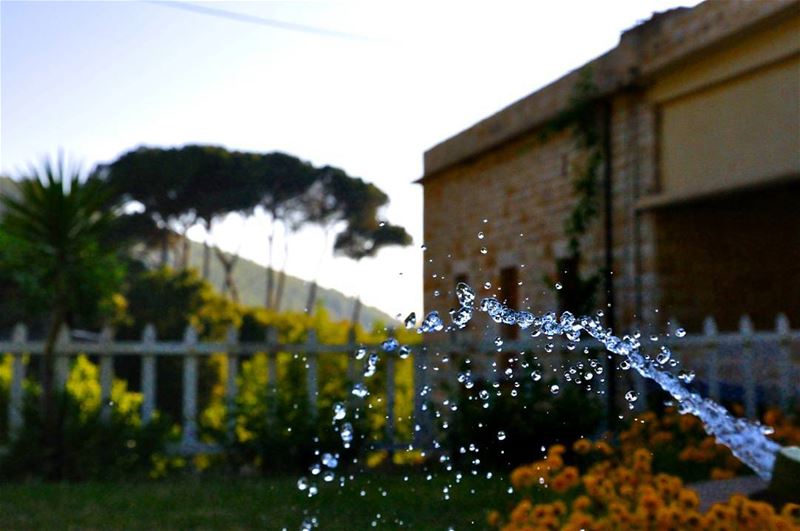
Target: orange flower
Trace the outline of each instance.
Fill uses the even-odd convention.
[[[572,504],[573,511],[578,512],[582,512],[587,510],[591,507],[592,503],[591,499],[585,495],[581,495],[576,497]]]
[[[518,489],[525,488],[529,488],[534,484],[536,477],[532,467],[526,466],[520,466],[511,472],[511,481],[513,486]]]
[[[565,445],[556,444],[549,447],[548,450],[547,457],[549,458],[553,456],[561,456],[565,453],[566,449]]]
[[[584,455],[588,453],[591,450],[592,446],[591,442],[586,439],[582,438],[576,441],[573,445],[573,449],[577,454]]]
[[[649,442],[653,445],[663,445],[671,442],[674,440],[674,436],[671,432],[663,431],[656,432],[651,438]]]
[[[560,494],[565,492],[569,487],[568,483],[562,474],[560,474],[554,478],[551,483],[551,487],[555,492]]]
[[[678,501],[683,509],[696,509],[699,505],[699,498],[696,492],[692,490],[688,489],[681,489],[678,495]]]
[[[528,499],[523,499],[514,509],[511,514],[511,521],[517,524],[521,524],[526,522],[530,514],[532,507],[532,503]]]
[[[607,456],[611,456],[614,452],[613,448],[605,441],[601,440],[594,443],[594,449],[602,454]]]
[[[711,472],[711,479],[716,480],[729,479],[735,476],[733,471],[722,469],[723,468],[714,467]]]
[[[792,503],[786,503],[781,511],[781,515],[786,518],[800,522],[800,504]]]

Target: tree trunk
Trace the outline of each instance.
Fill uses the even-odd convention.
[[[58,336],[65,321],[66,315],[61,305],[57,304],[44,346],[41,371],[41,380],[42,390],[40,406],[43,420],[42,444],[45,449],[44,459],[45,463],[45,476],[49,479],[60,479],[61,471],[61,436],[59,428],[56,394],[54,387],[54,365],[55,349]]]
[[[229,295],[232,301],[238,303],[239,301],[239,297],[238,290],[233,273],[235,267],[238,262],[239,256],[238,254],[233,254],[230,258],[226,257],[220,249],[216,248],[215,249],[216,254],[223,268],[224,274],[224,279],[222,291],[224,295]]]
[[[210,238],[211,226],[210,222],[205,222],[206,235],[203,244],[203,255],[202,278],[207,281],[210,278],[211,250],[208,239]]]
[[[284,249],[284,257],[277,283],[275,301],[275,310],[280,312],[286,279],[286,267],[288,259],[288,238],[285,234]]]
[[[265,307],[268,309],[273,309],[274,273],[272,268],[273,260],[273,252],[275,231],[274,228],[274,216],[270,233],[268,237],[268,260],[266,274],[266,284]]]
[[[354,329],[358,323],[360,316],[361,308],[362,304],[361,303],[360,296],[357,296],[354,302],[353,310],[351,318],[351,325]]]
[[[167,267],[169,258],[169,233],[165,230],[162,236],[161,247],[161,253],[160,264],[161,268]]]
[[[182,237],[182,248],[180,269],[184,270],[188,269],[190,260],[190,243],[186,231],[184,231]]]
[[[313,279],[309,286],[307,301],[305,307],[305,312],[310,315],[314,315],[318,288],[318,279],[326,253],[328,249],[328,245],[330,234],[329,228],[326,228],[324,232],[325,236],[325,243],[323,246],[323,252],[320,256],[314,278]]]
[[[314,314],[315,307],[318,288],[317,280],[314,280],[310,283],[307,300],[305,307],[305,312],[310,315]]]

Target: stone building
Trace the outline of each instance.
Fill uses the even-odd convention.
[[[710,0],[691,9],[681,8],[654,15],[651,19],[622,34],[618,47],[428,150],[424,156],[424,233],[425,240],[424,289],[426,310],[446,311],[454,305],[453,288],[457,280],[467,280],[483,296],[494,294],[516,306],[528,306],[537,311],[558,308],[558,292],[548,286],[571,272],[557,271],[556,263],[570,254],[564,223],[578,200],[571,181],[587,150],[576,147],[574,132],[551,127],[570,105],[582,78],[588,71],[596,92],[589,99],[603,133],[599,147],[603,163],[598,173],[597,216],[581,240],[581,271],[606,271],[595,301],[623,329],[636,321],[662,327],[672,315],[689,330],[699,330],[703,317],[713,314],[722,329],[733,329],[742,314],[750,314],[757,327],[773,327],[776,313],[785,312],[792,323],[800,323],[800,3],[796,0],[728,1]]]

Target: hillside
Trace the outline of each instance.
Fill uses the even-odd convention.
[[[264,304],[266,288],[266,268],[252,261],[240,258],[234,272],[241,301],[245,305],[260,306]],[[354,299],[335,290],[318,287],[318,301],[324,305],[334,319],[349,319],[352,311]],[[287,274],[282,309],[303,311],[308,295],[309,283]],[[387,323],[395,320],[375,307],[362,306],[360,321],[365,327],[370,327],[375,320]],[[210,280],[220,290],[223,285],[223,269],[218,259],[212,254]],[[190,265],[198,270],[202,270],[203,250],[202,243],[191,241]]]

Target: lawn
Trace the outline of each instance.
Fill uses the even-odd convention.
[[[469,476],[456,485],[453,474],[434,476],[430,481],[418,473],[411,476],[365,474],[347,482],[344,487],[325,483],[317,496],[310,498],[296,488],[296,478],[265,479],[215,478],[184,478],[159,482],[58,484],[33,483],[0,485],[0,529],[253,529],[298,529],[306,514],[317,516],[320,529],[388,529],[407,528],[412,529],[485,528],[486,510],[493,508],[505,509],[514,499],[507,491],[509,484],[505,476],[497,475],[492,479]],[[449,485],[450,499],[444,500],[443,489]]]

